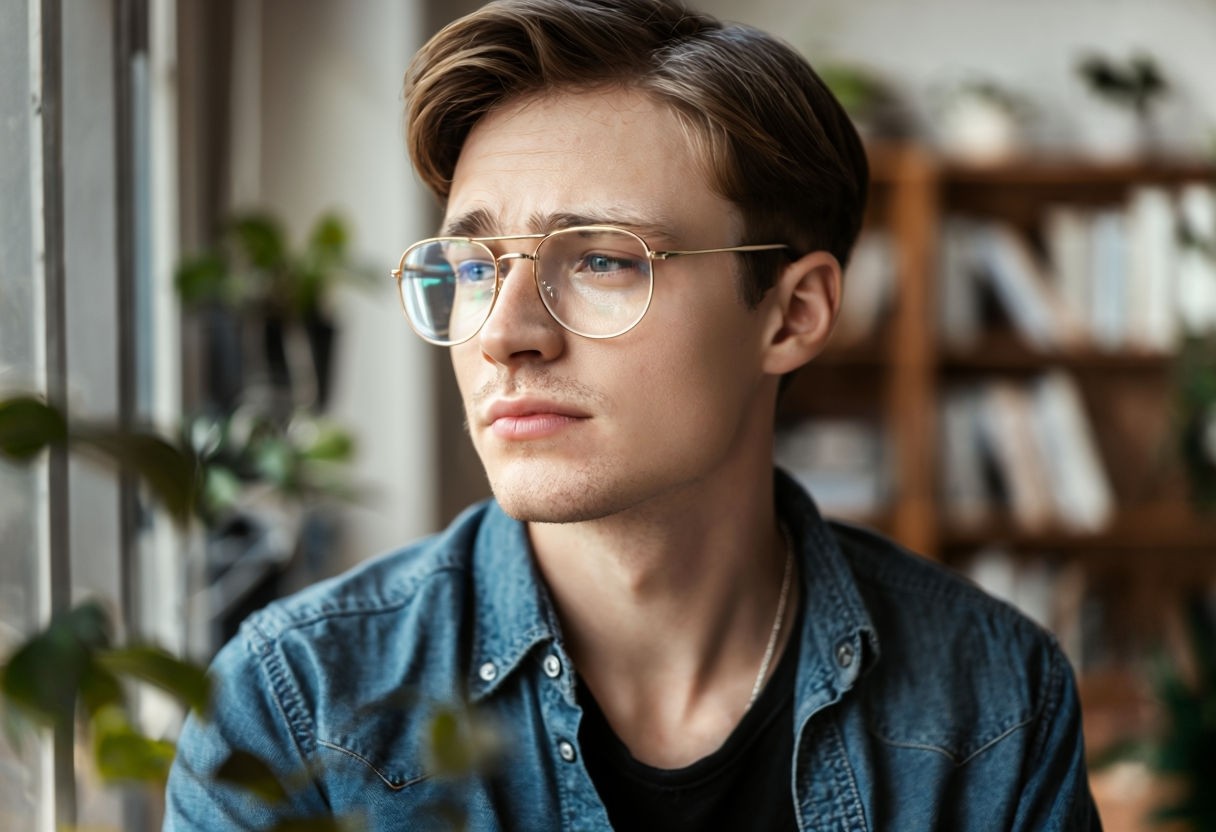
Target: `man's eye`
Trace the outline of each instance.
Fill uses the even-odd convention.
[[[640,269],[636,258],[597,253],[584,256],[581,271],[599,274],[635,273]]]
[[[495,270],[493,262],[470,260],[460,263],[457,267],[457,275],[459,280],[463,282],[480,282],[494,279]]]

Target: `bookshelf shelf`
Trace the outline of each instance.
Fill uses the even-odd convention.
[[[939,367],[946,372],[992,373],[1018,371],[1040,371],[1048,367],[1080,372],[1143,373],[1168,373],[1174,364],[1173,353],[1145,350],[1119,350],[1109,351],[1089,348],[1049,351],[1033,349],[1012,338],[992,337],[971,349],[943,347],[939,357]]]
[[[1145,553],[1151,553],[1151,563],[1160,567],[1163,558],[1188,563],[1204,575],[1216,574],[1216,517],[1198,517],[1184,505],[1164,502],[1154,505],[1122,508],[1112,523],[1101,531],[1093,533],[1078,532],[1059,527],[1033,531],[1025,530],[1009,519],[996,520],[969,527],[945,525],[942,532],[942,550],[947,554],[972,552],[991,544],[1006,546],[1016,551],[1060,557],[1077,557],[1109,560],[1122,553],[1128,556],[1120,563],[1134,569],[1145,568]]]
[[[1098,162],[1081,158],[1049,157],[1015,159],[992,164],[944,163],[940,174],[947,187],[975,187],[1028,188],[1061,187],[1076,191],[1101,186],[1121,188],[1147,183],[1173,184],[1214,178],[1211,162],[1198,159],[1135,160],[1112,162]]]

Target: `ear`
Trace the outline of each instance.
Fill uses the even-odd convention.
[[[826,251],[814,251],[785,267],[770,293],[772,305],[763,366],[765,372],[780,375],[794,370],[811,360],[824,348],[833,329],[840,306],[842,287],[842,269],[836,258]]]

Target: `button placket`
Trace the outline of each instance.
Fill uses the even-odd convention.
[[[576,751],[572,743],[563,739],[558,742],[558,752],[561,759],[568,763],[574,762],[577,757]]]

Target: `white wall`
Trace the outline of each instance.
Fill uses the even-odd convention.
[[[912,98],[923,125],[932,130],[933,114],[927,105],[931,90],[977,72],[1031,98],[1038,113],[1031,132],[1038,145],[1053,147],[1071,146],[1104,121],[1102,106],[1088,94],[1074,70],[1079,56],[1093,49],[1122,60],[1138,49],[1150,53],[1176,86],[1175,96],[1162,111],[1164,138],[1172,149],[1190,151],[1211,145],[1216,125],[1216,2],[1209,0],[920,0],[693,0],[693,5],[719,17],[744,22],[778,34],[809,56],[813,64],[831,60],[861,63],[879,70]]]
[[[321,212],[336,208],[354,230],[356,255],[374,266],[383,279],[370,293],[350,293],[342,298],[333,415],[355,431],[360,444],[355,479],[370,490],[373,499],[349,513],[344,560],[349,563],[397,545],[432,529],[435,519],[432,396],[432,357],[404,322],[388,272],[407,243],[428,233],[427,202],[415,183],[405,154],[401,123],[401,86],[404,69],[420,41],[420,11],[410,0],[363,0],[357,4],[324,0],[263,0],[261,8],[260,126],[260,156],[256,165],[260,202],[283,217],[298,240]]]

